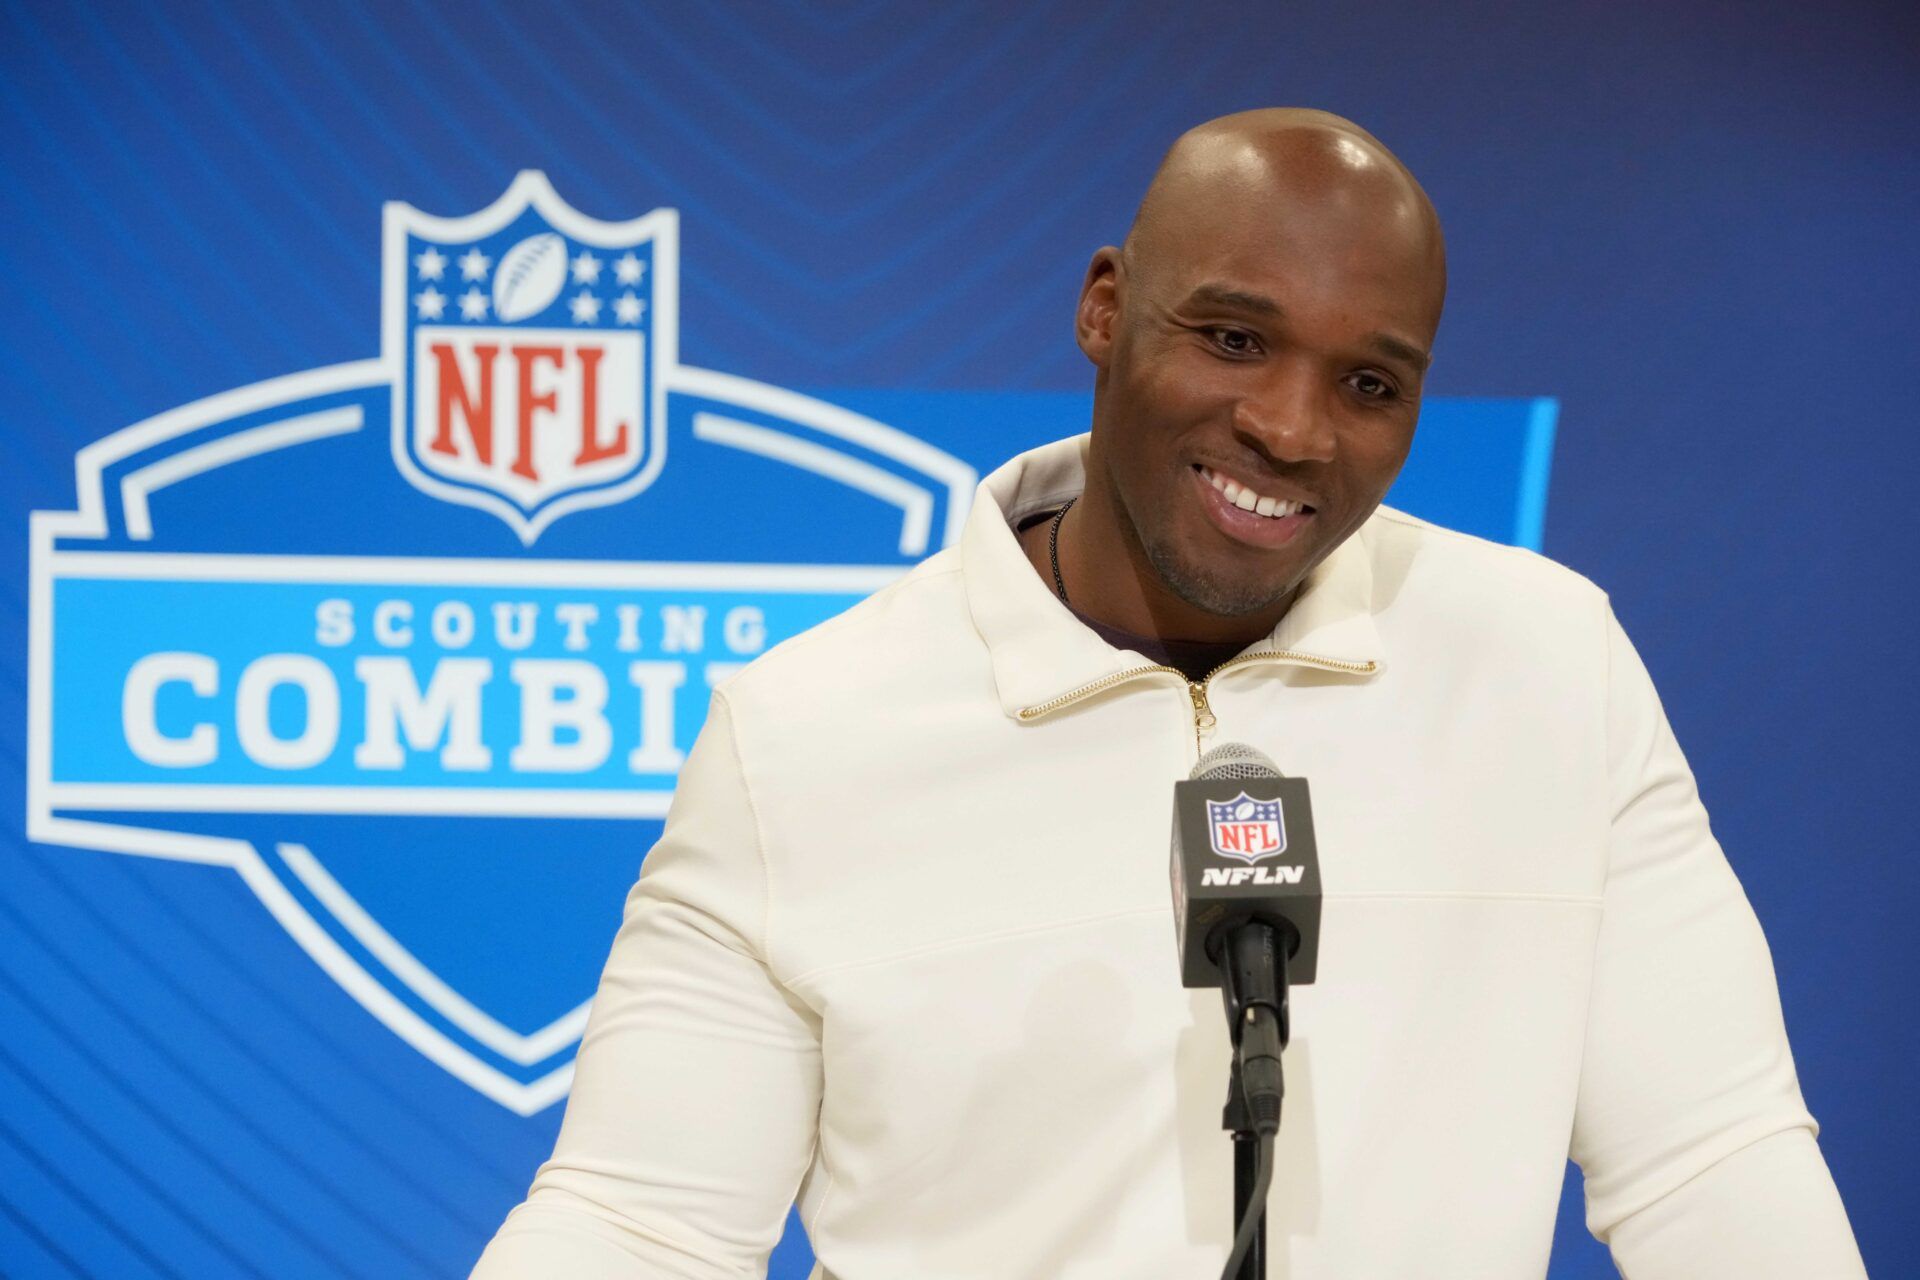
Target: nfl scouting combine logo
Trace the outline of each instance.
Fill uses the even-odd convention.
[[[467,1084],[523,1114],[564,1096],[590,996],[627,885],[657,833],[713,684],[769,645],[840,611],[957,536],[976,476],[955,458],[884,424],[805,395],[677,363],[677,217],[670,209],[611,224],[582,215],[530,171],[491,206],[464,218],[435,218],[398,203],[386,209],[381,359],[311,370],[213,396],[114,432],[76,455],[78,510],[32,517],[28,836],[51,843],[232,866],[302,949],[383,1024]]]

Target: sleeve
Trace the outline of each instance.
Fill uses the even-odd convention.
[[[819,1024],[815,1016],[771,975],[765,958],[769,887],[760,835],[726,699],[716,692],[711,713],[684,766],[662,836],[644,861],[596,995],[554,1155],[539,1169],[526,1200],[511,1212],[473,1271],[473,1280],[526,1280],[564,1275],[573,1280],[704,1280],[762,1276],[812,1152],[820,1094]]]
[[[1691,775],[1640,658],[1609,613],[1608,746],[1610,832],[1608,868],[1571,1151],[1585,1176],[1588,1228],[1607,1244],[1626,1280],[1847,1280],[1866,1276],[1848,1222],[1814,1138],[1817,1129],[1803,1102],[1788,1047],[1770,955],[1756,918],[1711,831]]]

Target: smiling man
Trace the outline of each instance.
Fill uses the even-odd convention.
[[[1124,248],[1099,250],[1089,268],[1077,315],[1078,342],[1098,370],[1086,490],[1053,536],[1025,538],[1030,557],[1044,544],[1079,585],[1087,616],[1143,636],[1244,645],[1274,629],[1306,574],[1374,513],[1408,455],[1445,291],[1445,254],[1439,223],[1423,190],[1398,161],[1352,123],[1317,111],[1266,111],[1224,118],[1191,131],[1171,150],[1144,200]]]
[[[1078,341],[1097,370],[1092,432],[1018,456],[983,482],[961,541],[845,615],[778,647],[721,686],[612,947],[556,1151],[479,1263],[482,1279],[760,1276],[796,1193],[825,1278],[1159,1279],[1216,1275],[1228,1253],[1231,1157],[1219,1125],[1229,1052],[1217,994],[1180,986],[1166,878],[1170,788],[1211,744],[1246,742],[1311,781],[1325,895],[1316,983],[1295,992],[1288,1097],[1268,1211],[1274,1273],[1300,1280],[1540,1280],[1568,1152],[1586,1171],[1587,1220],[1630,1280],[1797,1280],[1865,1275],[1795,1079],[1764,939],[1720,851],[1646,673],[1596,587],[1540,557],[1435,528],[1379,505],[1409,451],[1445,286],[1440,225],[1418,183],[1364,130],[1318,111],[1259,111],[1204,124],[1172,148],[1123,247],[1095,254],[1077,308]]]

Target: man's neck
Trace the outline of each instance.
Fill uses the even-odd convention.
[[[1116,521],[1100,519],[1105,514],[1098,496],[1087,493],[1073,503],[1058,528],[1059,573],[1071,609],[1083,616],[1125,634],[1168,642],[1247,645],[1270,634],[1293,601],[1296,592],[1277,605],[1253,615],[1230,617],[1203,612],[1165,588],[1142,553],[1131,553]],[[1024,553],[1050,591],[1056,589],[1050,542],[1054,526],[1051,519],[1032,524],[1017,534]]]

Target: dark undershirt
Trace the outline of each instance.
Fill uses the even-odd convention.
[[[1066,606],[1080,622],[1113,648],[1138,652],[1154,663],[1175,667],[1193,681],[1200,682],[1214,669],[1243,651],[1246,646],[1236,642],[1214,642],[1169,640],[1137,635],[1107,625],[1089,617],[1074,606],[1069,597]],[[1051,520],[1058,509],[1028,516],[1017,525],[1017,533]]]

